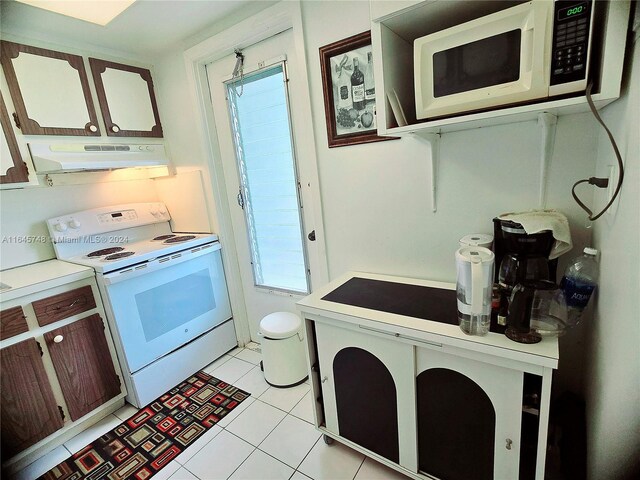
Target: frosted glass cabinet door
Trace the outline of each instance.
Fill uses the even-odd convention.
[[[7,81],[22,133],[29,135],[53,135],[96,136],[100,135],[96,114],[91,95],[82,57],[76,55],[2,41],[0,59]]]
[[[11,121],[1,91],[0,94],[0,121],[1,125],[0,134],[0,184],[17,183],[28,182],[28,171],[25,163],[22,159],[14,132],[12,128]]]
[[[141,68],[97,59],[89,58],[92,73],[108,136],[145,137],[152,137],[161,138],[163,135],[153,88],[153,81],[149,70]]]

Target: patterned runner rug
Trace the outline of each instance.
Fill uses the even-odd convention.
[[[145,480],[153,476],[194,442],[206,431],[228,414],[251,394],[200,371],[166,393],[119,425],[41,476],[39,480],[96,480],[100,479],[117,480],[131,479]]]

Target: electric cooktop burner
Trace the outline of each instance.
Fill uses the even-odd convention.
[[[179,243],[194,239],[197,236],[193,235],[184,235],[182,236],[174,236],[164,241],[163,243],[168,244]]]
[[[135,252],[127,251],[123,251],[125,252],[115,253],[107,256],[102,260],[105,261],[110,261],[128,257],[135,254]]]
[[[99,257],[107,255],[116,254],[114,253],[120,252],[124,250],[124,247],[110,247],[112,248],[99,249],[101,250],[94,251],[86,255],[90,258],[96,257]]]
[[[152,239],[152,241],[161,241],[166,240],[177,236],[174,234],[166,234],[168,235],[164,235],[158,236]]]

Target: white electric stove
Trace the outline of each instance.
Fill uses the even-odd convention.
[[[93,209],[49,219],[47,223],[58,259],[94,268],[123,372],[128,392],[127,401],[141,408],[192,374],[237,345],[218,239],[214,234],[177,233],[170,230],[170,213],[162,203],[139,203]]]

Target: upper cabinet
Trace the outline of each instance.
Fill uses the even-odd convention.
[[[108,135],[122,137],[152,137],[161,138],[163,135],[150,70],[91,58],[89,60],[100,106]]]
[[[77,55],[9,42],[1,41],[0,60],[14,108],[6,114],[11,120],[11,114],[21,134],[32,135],[101,136],[101,131],[85,64],[88,59]],[[111,137],[137,137],[162,138],[163,134],[151,74],[147,69],[94,58],[88,58],[96,94],[107,135]],[[3,115],[3,128],[7,145],[11,146]],[[3,172],[10,168],[3,159]],[[5,148],[3,141],[3,157]]]
[[[24,183],[28,182],[28,170],[26,164],[22,159],[18,144],[11,124],[11,120],[9,115],[1,91],[0,93],[0,121],[1,125],[0,138],[0,184],[7,184]]]
[[[2,40],[0,59],[15,108],[16,120],[23,134],[34,135],[57,135],[96,136],[100,135],[96,114],[82,57],[65,53],[8,42]]]

